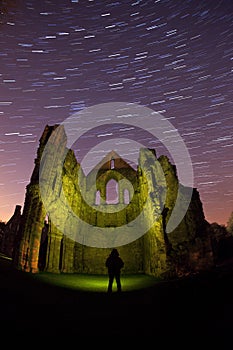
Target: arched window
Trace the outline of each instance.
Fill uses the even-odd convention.
[[[112,157],[110,165],[110,169],[114,169],[115,165],[115,163],[114,165],[115,161]]]
[[[118,182],[116,180],[112,179],[107,183],[106,188],[106,203],[109,204],[117,204],[119,202],[118,187]]]
[[[96,193],[95,203],[96,205],[100,205],[100,192],[98,189]]]
[[[44,223],[48,224],[49,222],[49,215],[47,213],[45,217]]]
[[[129,204],[130,200],[129,191],[128,189],[124,189],[124,204]]]
[[[44,225],[42,229],[40,243],[38,261],[38,267],[40,271],[42,271],[44,270],[46,265],[46,261],[48,242],[49,224],[49,218],[48,214],[47,214],[44,221]]]

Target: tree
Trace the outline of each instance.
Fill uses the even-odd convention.
[[[233,211],[232,211],[230,216],[228,220],[226,228],[228,232],[229,233],[233,235]]]
[[[227,233],[226,227],[225,225],[221,225],[215,222],[210,224],[211,229],[214,234],[214,237],[218,240],[223,237],[227,236],[228,232]]]

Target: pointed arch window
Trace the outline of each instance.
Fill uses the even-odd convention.
[[[106,203],[109,204],[115,204],[119,203],[118,183],[116,180],[112,179],[110,180],[109,180],[106,186]]]
[[[100,191],[98,190],[97,189],[96,194],[95,203],[96,205],[100,205]]]
[[[128,189],[124,189],[124,204],[129,204],[130,200],[129,190]]]
[[[44,223],[49,224],[49,215],[47,213],[45,217]]]

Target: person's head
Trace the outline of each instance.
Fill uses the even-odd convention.
[[[111,255],[114,256],[119,256],[119,253],[117,249],[115,248],[113,248],[111,252]]]

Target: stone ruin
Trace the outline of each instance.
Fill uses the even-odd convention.
[[[14,254],[15,240],[17,234],[19,230],[21,221],[21,207],[20,205],[16,205],[14,213],[10,219],[6,224],[2,225],[2,229],[0,233],[0,252],[7,256],[7,257],[12,258],[13,254]]]
[[[98,168],[95,185],[93,186],[93,176],[97,173],[93,170],[89,174],[84,175],[72,149],[67,149],[65,131],[57,125],[51,126],[47,125],[41,137],[34,168],[29,184],[27,185],[24,205],[18,228],[14,232],[14,248],[11,253],[13,264],[16,268],[28,272],[36,273],[43,271],[54,273],[106,274],[105,260],[112,248],[107,247],[101,248],[88,245],[64,233],[69,231],[67,220],[68,211],[61,209],[59,225],[54,225],[51,211],[60,208],[51,205],[50,213],[46,212],[41,196],[39,182],[39,176],[42,154],[49,139],[55,130],[60,130],[56,133],[55,142],[60,148],[59,154],[66,151],[65,160],[62,165],[62,181],[63,193],[72,211],[92,227],[104,227],[109,229],[109,234],[114,235],[114,228],[123,225],[128,228],[131,223],[140,213],[148,197],[148,188],[150,188],[148,209],[145,216],[145,220],[151,221],[158,211],[162,213],[145,234],[129,243],[117,246],[121,256],[125,263],[122,273],[129,274],[146,274],[163,278],[168,278],[208,269],[214,266],[214,258],[211,233],[208,223],[205,219],[201,201],[197,189],[193,187],[191,199],[187,212],[178,226],[171,232],[166,232],[166,226],[175,204],[178,190],[179,182],[175,168],[166,156],[156,157],[155,150],[144,148],[140,149],[137,170],[133,168],[114,151],[110,152],[103,160]],[[56,182],[56,168],[60,160],[51,154],[49,158],[53,171],[47,174],[52,185],[53,203],[59,203],[61,195],[61,189]],[[113,181],[118,192],[118,197],[116,203],[112,203],[108,198],[108,183]],[[164,179],[158,179],[156,167],[158,161],[164,174]],[[82,195],[79,184],[88,196],[88,200],[92,202],[92,206],[88,205]],[[166,187],[165,204],[161,204],[161,197]],[[185,201],[185,187],[181,185],[183,200]],[[79,236],[82,228],[77,225],[75,229]],[[105,209],[108,205],[108,212],[100,211],[98,207]],[[112,212],[111,208],[119,209]],[[160,205],[164,205],[163,211]],[[81,182],[78,176],[82,177]]]

